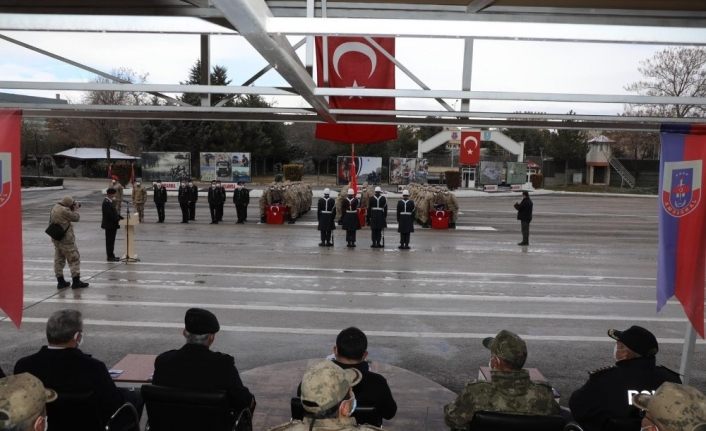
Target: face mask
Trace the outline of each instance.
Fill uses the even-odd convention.
[[[79,334],[76,334],[74,338],[76,340],[77,344],[77,348],[80,348],[83,343],[84,336],[82,332],[79,337]]]
[[[136,182],[136,186],[140,186],[142,184],[140,182]]]
[[[189,182],[191,183],[188,183],[189,186],[193,186],[193,183]]]
[[[115,185],[116,183],[115,179],[114,181],[113,179],[112,184]]]
[[[185,187],[187,185],[185,183],[181,183],[181,187]]]
[[[350,416],[354,413],[357,407],[357,401],[355,397],[353,397],[351,401],[351,409],[349,415]]]
[[[620,360],[618,358],[618,351],[617,342],[614,346],[613,353],[614,360],[616,361]]]
[[[159,188],[161,187],[161,184],[156,184],[156,187]]]
[[[48,423],[48,416],[45,416],[44,419],[44,431],[48,431],[49,428]]]

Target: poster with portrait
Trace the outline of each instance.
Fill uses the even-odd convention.
[[[214,180],[220,181],[224,183],[235,183],[239,181],[247,182],[251,182],[250,159],[251,161],[250,153],[234,152],[202,152],[200,155],[200,166],[201,180],[207,182]]]
[[[357,181],[361,186],[365,181],[369,184],[380,184],[381,180],[382,162],[382,158],[378,157],[355,157],[355,165],[357,177]],[[351,178],[353,165],[351,156],[338,156],[337,161],[337,185],[345,185],[349,183]]]
[[[485,185],[499,185],[503,183],[505,179],[504,170],[504,162],[486,161],[481,161],[480,166],[480,184]]]
[[[507,170],[507,177],[506,182],[511,185],[516,184],[523,184],[527,182],[527,163],[523,162],[506,162]]]
[[[393,157],[389,159],[389,184],[404,185],[412,183],[425,184],[427,183],[428,168],[428,163],[427,159],[409,158],[399,158]]]
[[[191,174],[191,156],[189,152],[143,152],[141,156],[142,170],[142,180],[146,183],[158,180],[165,181],[179,181],[182,179],[190,178]]]

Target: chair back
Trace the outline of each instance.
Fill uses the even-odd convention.
[[[236,416],[228,401],[225,391],[199,391],[153,385],[142,385],[141,392],[147,412],[149,429],[155,431],[199,430],[220,431],[231,431],[236,421]]]
[[[603,431],[639,431],[641,427],[641,418],[637,417],[629,417],[627,418],[612,418],[607,421],[602,428]]]
[[[46,404],[48,420],[53,430],[80,431],[100,431],[104,426],[103,419],[98,416],[98,408],[93,391],[86,391],[84,392],[58,392],[56,401]]]
[[[477,411],[474,416],[467,430],[472,431],[562,431],[567,421],[561,416],[550,416],[528,415],[483,411]]]

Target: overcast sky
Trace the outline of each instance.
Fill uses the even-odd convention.
[[[640,61],[650,57],[665,46],[631,44],[500,41],[496,40],[476,40],[474,50],[472,90],[610,94],[627,94],[624,86],[641,78],[637,68]],[[149,84],[176,84],[187,79],[189,69],[199,57],[199,35],[192,35],[3,31],[2,34],[104,71],[127,67],[140,74],[147,73]],[[463,41],[459,39],[429,39],[397,38],[397,58],[426,84],[434,90],[461,90]],[[2,80],[86,82],[96,77],[92,74],[0,39],[0,68]],[[233,85],[239,85],[267,64],[265,60],[239,35],[212,36],[211,64],[226,66]],[[564,113],[572,109],[579,113],[598,113],[613,114],[624,110],[621,104],[555,104],[543,102],[497,102],[479,101],[472,103],[471,110],[488,110],[504,112],[529,111]],[[104,28],[110,24],[122,28],[148,28],[156,21],[161,29],[195,30],[213,27],[198,20],[185,18],[174,19],[68,18],[62,18],[63,22],[83,28]],[[434,100],[398,100],[398,109],[438,109]],[[289,85],[272,70],[257,81],[255,85],[270,86]],[[397,75],[397,88],[419,89],[414,83],[398,70]],[[276,101],[279,106],[304,106],[296,97]],[[16,23],[19,17],[0,14],[0,29],[9,22]],[[80,93],[60,92],[63,97],[75,102],[80,102]],[[32,25],[42,25],[38,17],[21,17]],[[22,92],[53,97],[53,93]],[[448,100],[456,108],[461,107],[457,101]],[[302,47],[298,52],[303,59],[304,51]],[[291,37],[294,44],[300,37]],[[599,32],[600,26],[592,26]]]

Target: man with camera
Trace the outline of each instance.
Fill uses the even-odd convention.
[[[62,289],[71,286],[72,289],[88,287],[89,284],[80,280],[80,255],[76,245],[72,222],[77,222],[80,220],[79,209],[82,205],[69,196],[65,196],[52,207],[50,214],[50,224],[56,224],[63,229],[63,236],[58,239],[52,239],[55,251],[54,258],[54,271],[58,282],[57,289]],[[72,276],[72,283],[67,282],[64,278],[63,269],[67,262]]]

